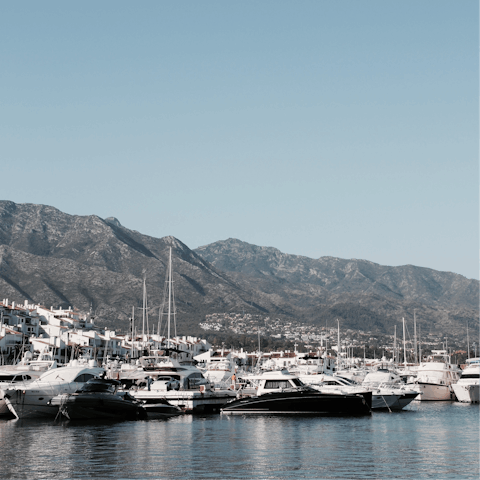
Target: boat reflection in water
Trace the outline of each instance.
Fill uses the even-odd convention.
[[[320,392],[304,384],[295,376],[284,370],[280,371],[266,372],[259,376],[250,376],[249,381],[258,381],[257,391],[255,395],[242,398],[241,389],[236,399],[226,404],[220,409],[223,414],[304,414],[329,415],[371,415],[371,404],[372,396],[371,392],[364,392],[355,394],[327,393]]]

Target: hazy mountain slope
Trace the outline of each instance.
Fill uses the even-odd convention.
[[[150,311],[154,324],[158,323],[158,308],[162,302],[168,261],[169,246],[173,247],[173,259],[179,327],[182,321],[189,325],[197,325],[210,310],[219,311],[234,309],[241,305],[250,306],[251,293],[238,285],[223,273],[218,271],[174,237],[156,239],[122,227],[116,219],[104,220],[96,216],[74,216],[65,214],[54,208],[38,205],[0,202],[0,289],[5,297],[19,301],[29,299],[49,305],[73,306],[87,310],[92,306],[99,318],[104,318],[107,324],[125,327],[133,305],[141,305],[143,276],[146,271]]]
[[[393,330],[392,324],[397,323],[404,317],[410,322],[415,309],[420,326],[428,331],[439,329],[443,331],[453,328],[464,329],[468,319],[471,325],[478,321],[478,281],[469,279],[457,274],[412,266],[391,267],[383,266],[364,260],[348,260],[330,257],[315,259],[301,256],[285,254],[274,248],[255,246],[233,238],[197,248],[196,252],[220,270],[227,272],[240,283],[247,282],[255,286],[256,295],[260,298],[267,297],[289,314],[298,316],[308,321],[320,323],[341,318],[345,326],[352,328],[377,329],[386,332]]]
[[[92,307],[100,324],[126,329],[133,305],[141,306],[143,277],[145,273],[149,300],[150,326],[158,322],[159,308],[163,300],[169,247],[172,247],[174,280],[179,332],[197,334],[201,332],[198,325],[208,313],[235,312],[248,312],[331,325],[339,318],[345,327],[391,333],[403,316],[410,320],[415,309],[423,331],[458,329],[478,320],[478,281],[466,279],[460,275],[412,266],[386,267],[363,260],[347,260],[329,257],[317,259],[285,254],[276,249],[256,246],[232,239],[192,250],[174,237],[155,238],[125,228],[114,218],[102,219],[95,215],[81,216],[69,215],[49,206],[0,201],[0,289],[3,298],[22,302],[26,299],[49,306],[75,307],[87,311]]]
[[[469,279],[454,273],[437,271],[410,265],[395,267],[382,266],[365,260],[348,260],[330,257],[323,257],[316,259],[301,256],[285,254],[274,248],[256,246],[234,239],[229,239],[198,248],[195,251],[217,268],[226,272],[236,272],[260,278],[270,277],[285,280],[292,284],[309,284],[320,287],[319,292],[326,294],[346,294],[350,293],[376,295],[433,305],[454,306],[478,308],[478,281]]]

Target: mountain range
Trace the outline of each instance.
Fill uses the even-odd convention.
[[[93,310],[98,324],[122,331],[127,330],[133,306],[142,306],[143,282],[145,277],[148,296],[149,324],[157,325],[164,294],[169,251],[172,247],[177,326],[179,334],[200,334],[199,324],[209,313],[244,312],[320,325],[333,325],[336,319],[340,319],[343,327],[379,333],[392,333],[394,324],[398,325],[403,317],[410,322],[414,313],[423,332],[439,332],[464,331],[467,323],[478,324],[479,281],[449,272],[442,272],[417,266],[384,266],[365,260],[324,257],[317,259],[283,253],[274,248],[257,246],[235,239],[220,241],[193,250],[174,237],[155,238],[126,228],[114,217],[103,219],[95,215],[83,216],[68,215],[51,206],[0,201],[0,289],[3,298],[20,302],[27,300],[49,306],[66,308],[70,306],[86,311]]]

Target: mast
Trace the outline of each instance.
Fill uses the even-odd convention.
[[[142,319],[142,346],[145,346],[145,330],[146,310],[146,279],[145,270],[142,272],[144,273],[143,286],[143,298]]]
[[[396,325],[394,325],[394,360],[394,364],[398,363],[397,362],[397,342],[396,329]]]
[[[135,308],[136,307],[132,306],[132,316],[131,321],[132,319],[131,325],[132,337],[131,356],[132,360],[134,357],[134,322]]]
[[[418,364],[417,347],[417,343],[416,324],[416,312],[414,308],[414,342],[415,360],[415,364]]]
[[[420,333],[420,326],[419,328],[419,339],[418,343],[419,359],[419,363],[421,363],[422,357],[421,350]]]
[[[257,368],[260,368],[261,350],[260,337],[260,328],[258,325],[258,355]]]
[[[170,341],[170,331],[171,309],[172,287],[172,247],[170,247],[169,252],[169,260],[168,273],[169,277],[168,284],[168,313],[167,320],[168,324],[167,329],[167,347],[169,347]]]
[[[470,359],[470,353],[469,340],[468,323],[468,319],[467,321],[467,351],[468,359]]]
[[[340,334],[339,319],[337,319],[338,328],[337,335],[337,371],[339,370],[340,366]]]
[[[163,307],[162,305],[159,309],[159,316],[157,329],[157,333],[160,337],[161,333],[161,322],[163,311]]]
[[[406,343],[405,326],[405,320],[406,319],[402,318],[403,322],[403,337],[404,355],[404,365],[405,369],[407,365],[406,348]]]

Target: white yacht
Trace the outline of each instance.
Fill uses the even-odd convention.
[[[432,354],[428,357],[426,362],[421,362],[418,367],[417,376],[410,385],[416,390],[417,388],[422,395],[417,399],[423,401],[446,401],[454,399],[453,385],[458,381],[460,374],[460,369],[455,365],[451,364],[450,357],[446,350],[432,350]]]
[[[58,406],[53,406],[49,404],[50,400],[55,396],[60,394],[73,393],[87,381],[104,373],[104,369],[94,366],[94,361],[92,360],[87,364],[79,363],[76,359],[66,366],[48,370],[37,379],[27,383],[19,384],[9,384],[4,386],[0,386],[0,397],[4,399],[10,411],[18,418],[55,417],[58,412]]]
[[[401,410],[409,404],[421,394],[421,392],[404,384],[401,380],[401,377],[395,373],[386,369],[380,368],[367,374],[362,383],[362,387],[372,390],[372,409]]]
[[[457,383],[452,385],[457,401],[465,403],[479,403],[479,387],[480,365],[480,358],[467,359],[467,365],[461,374],[460,378]]]
[[[234,383],[235,376],[236,366],[229,354],[227,357],[212,357],[207,364],[204,374],[205,377],[216,385],[223,385],[232,383],[232,377]]]
[[[57,363],[51,352],[42,352],[36,359],[31,352],[27,351],[20,362],[15,365],[6,365],[0,366],[0,388],[7,388],[11,385],[24,385],[40,377],[46,371],[57,367]],[[5,416],[10,416],[11,413],[4,398],[0,394],[0,417]]]
[[[341,376],[341,377],[349,379],[356,383],[361,384],[368,372],[365,368],[354,364],[347,366],[343,367],[335,371],[335,375]]]
[[[214,384],[205,378],[199,369],[194,366],[181,364],[175,359],[168,357],[164,357],[163,362],[156,362],[156,368],[144,373],[146,386],[142,388],[132,387],[129,393],[137,399],[143,401],[146,405],[159,403],[163,400],[167,400],[172,405],[180,407],[183,411],[191,413],[211,412],[218,411],[220,407],[235,396],[236,392],[231,389],[215,389]]]
[[[369,391],[370,390],[348,378],[342,376],[321,374],[317,378],[309,377],[302,377],[301,379],[304,383],[317,390],[324,393],[351,394],[357,393],[358,395]],[[373,408],[373,394],[372,396],[372,410]],[[310,381],[304,381],[305,378]]]
[[[296,359],[294,363],[287,367],[287,369],[291,374],[299,376],[301,380],[302,377],[312,375],[330,374],[334,372],[336,363],[334,358],[323,355],[311,353]]]
[[[318,378],[318,382],[311,383],[312,387],[324,393],[333,392],[354,393],[371,392],[372,396],[372,410],[400,410],[407,406],[419,393],[398,382],[399,377],[386,370],[377,370],[366,375],[366,381],[360,384],[348,378],[336,374],[332,376],[328,375],[323,375]]]

